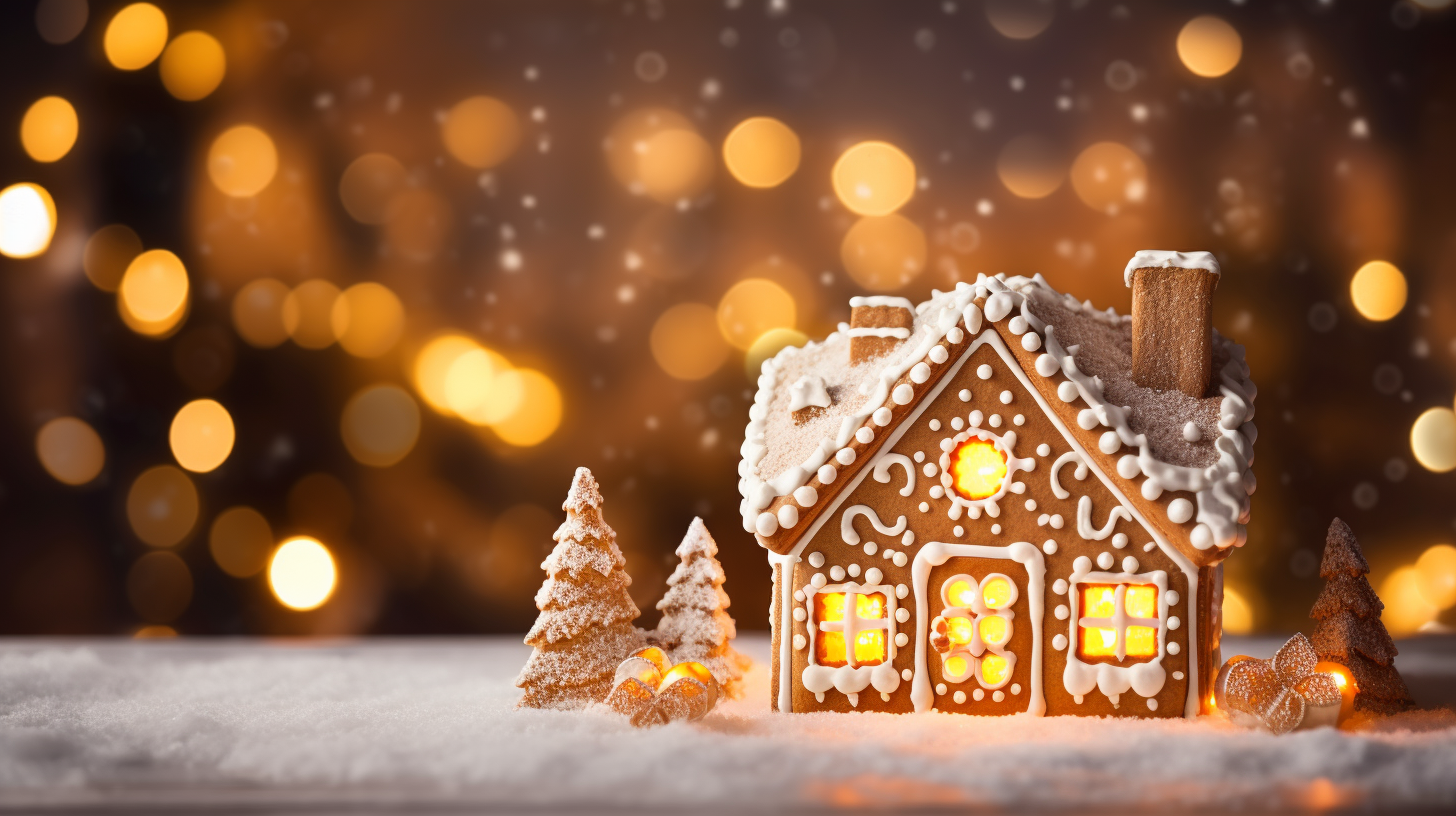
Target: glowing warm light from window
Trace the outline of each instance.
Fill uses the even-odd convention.
[[[35,161],[45,163],[55,162],[65,156],[76,142],[79,128],[78,118],[74,108],[66,99],[58,96],[46,96],[33,103],[23,117],[20,131],[21,141],[26,153]]]
[[[169,251],[157,249],[141,253],[132,260],[122,278],[118,291],[118,306],[124,315],[136,319],[128,322],[131,327],[145,334],[154,335],[162,334],[174,327],[186,308],[190,286],[186,269],[179,258]]]
[[[724,339],[735,348],[748,350],[763,333],[776,328],[793,328],[797,315],[797,307],[791,294],[776,282],[762,278],[748,278],[733,285],[721,298],[717,312],[717,322]]]
[[[375,358],[387,353],[396,345],[404,331],[405,321],[404,307],[397,296],[381,283],[365,282],[350,287],[342,292],[332,306],[330,322],[334,334],[347,353],[360,358]]]
[[[1151,657],[1157,654],[1157,641],[1155,628],[1143,626],[1129,626],[1126,630],[1125,654],[1130,658],[1141,657]]]
[[[306,611],[318,608],[328,600],[336,586],[337,574],[334,559],[326,547],[314,538],[296,537],[282,543],[273,555],[268,568],[269,585],[278,601],[287,608],[297,611]]]
[[[981,659],[980,670],[980,675],[986,684],[992,686],[998,685],[1005,681],[1009,673],[1009,661],[1001,655],[991,653],[986,655]]]
[[[210,399],[199,399],[188,403],[179,410],[172,421],[169,437],[172,452],[180,465],[190,471],[200,473],[210,472],[220,466],[230,455],[235,439],[235,428],[229,412],[220,403]]]
[[[99,290],[110,292],[116,291],[129,265],[144,250],[140,239],[133,230],[123,224],[111,224],[98,230],[87,240],[83,255],[83,269],[87,277]]]
[[[746,186],[763,189],[777,186],[792,176],[799,166],[801,153],[800,140],[792,129],[777,119],[759,116],[746,119],[735,126],[724,140],[723,151],[725,163],[732,175]]]
[[[509,106],[497,99],[485,96],[474,96],[457,103],[448,113],[442,126],[442,136],[446,149],[457,161],[476,169],[487,169],[500,163],[510,156],[519,144],[521,131],[518,118]]]
[[[958,580],[953,582],[947,591],[948,598],[953,606],[964,608],[970,608],[975,602],[975,596],[978,589],[975,584],[964,580]]]
[[[1007,621],[999,616],[986,616],[981,619],[979,626],[982,642],[992,645],[1000,645],[1007,639],[1009,632]]]
[[[1435,620],[1441,610],[1426,600],[1421,591],[1421,575],[1415,567],[1407,566],[1396,570],[1381,583],[1377,593],[1385,607],[1381,615],[1381,621],[1393,637],[1401,637],[1415,634],[1425,625]]]
[[[137,477],[128,493],[126,509],[129,523],[137,537],[150,546],[162,548],[175,546],[187,537],[197,520],[199,508],[198,495],[193,483],[184,472],[175,467],[164,465],[151,468]]]
[[[856,614],[858,618],[867,620],[885,618],[887,609],[885,596],[880,593],[873,593],[866,595],[856,595]]]
[[[846,272],[863,287],[871,291],[891,291],[901,288],[916,278],[926,268],[927,242],[923,230],[913,222],[898,213],[884,216],[861,218],[847,231],[841,244],[840,257]]]
[[[996,610],[1006,607],[1011,601],[1014,591],[1008,579],[996,577],[983,582],[981,590],[984,603],[989,609]]]
[[[280,313],[284,328],[298,346],[315,350],[326,348],[336,340],[333,316],[335,304],[340,295],[340,290],[331,282],[320,279],[306,281],[292,290],[283,300]]]
[[[1117,635],[1115,629],[1099,627],[1081,627],[1081,647],[1080,652],[1083,657],[1115,657]]]
[[[1014,40],[1026,40],[1034,38],[1045,30],[1053,22],[1054,8],[1052,0],[987,0],[985,11],[988,21],[1001,35]]]
[[[482,348],[473,340],[460,334],[444,334],[431,339],[417,355],[413,369],[413,377],[416,389],[429,406],[441,413],[452,413],[449,403],[447,389],[449,371],[458,358],[466,353]]]
[[[884,662],[886,656],[885,631],[880,629],[872,629],[859,631],[856,636],[855,649],[855,658],[856,664],[862,666],[877,665]]]
[[[1413,424],[1410,437],[1413,455],[1422,466],[1434,472],[1443,473],[1456,468],[1456,413],[1447,408],[1431,408],[1422,413]]]
[[[1439,609],[1444,610],[1456,605],[1456,547],[1446,544],[1438,544],[1426,549],[1416,562],[1415,569],[1418,575],[1420,594],[1425,601]]]
[[[1237,590],[1225,585],[1223,590],[1222,609],[1222,628],[1225,633],[1237,635],[1249,634],[1254,629],[1254,617],[1252,607]]]
[[[818,593],[815,595],[816,609],[815,621],[824,622],[840,622],[845,619],[846,605],[846,593]]]
[[[128,598],[139,617],[150,623],[159,624],[173,621],[185,611],[193,595],[193,579],[185,562],[173,552],[150,552],[140,557],[133,565],[128,573],[126,585]]]
[[[419,408],[407,392],[395,385],[377,385],[363,389],[350,399],[344,410],[341,422],[341,430],[344,443],[353,458],[363,464],[375,467],[388,467],[403,459],[412,449],[417,441],[420,428]]]
[[[505,376],[519,377],[522,396],[517,410],[504,420],[493,424],[492,429],[503,442],[516,447],[529,447],[541,443],[551,436],[560,424],[563,408],[562,397],[556,384],[544,374],[533,369],[519,368],[513,370]]]
[[[1242,52],[1242,40],[1237,31],[1227,22],[1217,16],[1205,15],[1194,18],[1184,25],[1177,38],[1176,46],[1180,59],[1189,70],[1201,77],[1218,77],[1228,73],[1239,63]]]
[[[836,631],[821,631],[816,634],[816,663],[821,666],[834,667],[847,665],[847,655],[843,633]]]
[[[172,96],[183,101],[195,101],[205,98],[219,86],[226,72],[226,58],[224,50],[216,38],[202,31],[191,31],[180,35],[167,46],[162,56],[160,70],[163,85]]]
[[[1050,194],[1060,187],[1066,175],[1066,166],[1060,150],[1049,140],[1036,134],[1025,134],[1012,139],[1002,148],[997,161],[997,173],[1004,186],[1016,196],[1028,199],[1040,199]]]
[[[448,369],[445,382],[446,403],[450,410],[473,425],[492,425],[504,421],[520,409],[525,396],[523,379],[503,356],[487,348],[476,347],[458,356]]]
[[[274,348],[288,339],[288,328],[283,324],[282,311],[283,303],[290,293],[289,288],[281,282],[270,278],[261,278],[250,282],[240,289],[233,299],[231,312],[234,326],[239,335],[250,345],[259,348]]]
[[[1083,606],[1081,617],[1106,618],[1111,618],[1115,610],[1115,587],[1104,585],[1091,585],[1084,588],[1082,595]]]
[[[1093,209],[1111,215],[1117,215],[1125,205],[1140,203],[1146,199],[1148,181],[1146,166],[1140,157],[1128,147],[1115,142],[1100,142],[1087,147],[1078,156],[1071,169],[1071,179],[1074,191],[1082,202]]]
[[[756,382],[762,371],[763,363],[788,346],[801,347],[809,341],[807,335],[794,329],[786,328],[776,328],[763,333],[754,341],[745,354],[745,371],[750,381]]]
[[[1125,610],[1128,616],[1149,619],[1157,618],[1157,587],[1150,585],[1129,585],[1125,590],[1124,602]]]
[[[703,192],[711,182],[714,168],[714,157],[712,148],[700,135],[691,129],[671,128],[659,132],[646,139],[637,155],[637,181],[642,193],[661,203],[670,204],[694,198]]]
[[[726,359],[730,350],[716,327],[716,314],[710,306],[694,303],[682,303],[669,308],[659,316],[650,333],[649,344],[654,360],[669,375],[679,380],[694,381],[706,378],[718,370]]]
[[[973,624],[970,619],[958,616],[947,618],[947,635],[951,643],[958,645],[968,644],[973,640],[975,632]]]
[[[49,420],[36,435],[36,451],[41,464],[52,477],[65,484],[76,486],[89,483],[99,475],[105,464],[105,450],[101,438],[91,426],[82,420],[72,417],[63,417]]]
[[[104,34],[103,47],[109,62],[117,69],[131,71],[146,67],[160,56],[167,42],[168,26],[166,15],[157,7],[149,3],[135,3],[125,7],[111,19]]]
[[[228,575],[239,578],[247,578],[262,572],[267,565],[269,554],[274,542],[271,526],[261,514],[250,507],[240,506],[230,508],[219,514],[212,524],[209,536],[209,549],[216,563]]]
[[[961,655],[954,655],[944,660],[944,675],[948,678],[963,678],[967,673],[970,667],[967,658]]]
[[[54,202],[48,191],[36,184],[23,182],[8,186],[0,191],[0,254],[17,259],[34,257],[46,251],[54,234],[57,216]]]
[[[216,188],[230,197],[244,198],[256,195],[269,185],[276,173],[278,164],[277,151],[271,138],[262,129],[245,123],[226,130],[213,141],[208,156],[208,174]]]
[[[386,153],[368,153],[354,160],[346,169],[340,178],[339,191],[342,204],[351,217],[362,223],[376,225],[385,223],[388,219],[391,204],[405,185],[407,175],[402,163]]]
[[[1350,288],[1353,304],[1363,317],[1373,321],[1386,321],[1398,315],[1407,301],[1408,289],[1406,278],[1398,268],[1388,262],[1376,260],[1362,265],[1352,278]]]
[[[840,202],[853,213],[865,216],[884,216],[894,212],[909,201],[915,190],[916,180],[915,166],[905,153],[893,145],[879,141],[867,141],[855,145],[843,153],[834,165],[831,176],[833,188]]]
[[[953,489],[964,498],[971,500],[985,499],[999,493],[1008,471],[1006,457],[992,442],[975,437],[964,442],[952,453],[950,470],[953,482]]]

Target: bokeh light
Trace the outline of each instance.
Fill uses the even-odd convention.
[[[283,299],[280,312],[281,321],[286,331],[296,344],[303,348],[315,350],[326,348],[335,342],[334,307],[341,293],[336,285],[324,279],[314,279],[304,282],[295,288]]]
[[[226,56],[222,45],[212,35],[199,31],[190,31],[177,36],[166,48],[161,59],[160,72],[163,85],[172,96],[183,101],[197,101],[211,94],[221,84],[226,72]]]
[[[997,161],[997,172],[1000,179],[1009,191],[1020,198],[1039,199],[1049,195],[1061,186],[1066,174],[1066,164],[1061,152],[1049,139],[1036,134],[1025,134],[1012,139],[1002,148]]]
[[[486,96],[474,96],[457,103],[446,115],[441,131],[446,150],[458,161],[474,169],[488,169],[501,163],[515,151],[521,138],[520,122],[513,110],[500,100]]]
[[[420,431],[420,413],[417,404],[403,389],[388,383],[364,388],[353,396],[345,406],[340,427],[345,446],[352,457],[362,464],[374,467],[389,467],[400,461],[413,449]]]
[[[717,310],[717,324],[725,340],[736,349],[747,350],[763,333],[776,328],[792,328],[796,325],[797,309],[793,296],[779,284],[763,278],[748,278],[733,285],[721,298]]]
[[[342,205],[352,218],[362,223],[374,225],[384,224],[388,219],[390,208],[395,198],[404,187],[407,179],[406,170],[398,160],[386,153],[369,153],[355,159],[345,170],[340,179],[339,192]]]
[[[186,610],[192,598],[194,587],[190,569],[179,556],[171,552],[149,552],[136,560],[128,573],[126,583],[127,595],[133,609],[142,620],[154,624],[171,623]]]
[[[1184,65],[1196,75],[1210,78],[1222,76],[1233,70],[1240,60],[1242,52],[1242,40],[1237,31],[1228,23],[1217,16],[1203,15],[1190,20],[1180,31],[1176,43],[1177,52]]]
[[[1434,472],[1443,473],[1456,469],[1456,414],[1451,409],[1436,407],[1424,411],[1412,425],[1410,440],[1413,455],[1422,466]]]
[[[610,171],[617,180],[635,194],[643,194],[639,168],[639,157],[646,149],[647,142],[655,135],[668,129],[693,130],[693,124],[681,115],[667,108],[644,108],[627,114],[615,122],[602,142]]]
[[[927,242],[924,232],[917,225],[898,213],[885,216],[860,218],[847,232],[841,244],[840,257],[846,271],[859,285],[870,291],[891,291],[901,288],[919,276],[926,266]]]
[[[1422,597],[1426,602],[1440,610],[1448,609],[1456,605],[1456,548],[1448,544],[1438,544],[1427,548],[1417,560],[1415,566],[1418,578],[1418,587]]]
[[[35,15],[37,30],[43,40],[52,45],[63,45],[70,42],[83,31],[88,20],[89,10],[87,0],[42,0],[37,5]]]
[[[1019,40],[1028,40],[1034,38],[1048,28],[1054,19],[1055,10],[1051,0],[986,0],[985,11],[988,20],[998,33],[1010,39]]]
[[[144,250],[141,240],[131,228],[122,224],[111,224],[96,231],[87,241],[83,254],[83,269],[87,277],[99,290],[115,293],[130,263]]]
[[[513,370],[508,360],[492,350],[477,346],[457,356],[447,370],[445,381],[446,404],[451,411],[467,421],[477,425],[493,425],[514,414],[520,407],[524,398],[523,381]]]
[[[643,193],[657,202],[670,204],[695,197],[704,191],[712,181],[714,166],[714,156],[711,146],[697,133],[691,129],[674,128],[660,131],[644,141],[637,156],[638,164],[637,179]]]
[[[376,358],[390,351],[398,342],[405,328],[405,310],[398,297],[387,287],[378,283],[366,282],[351,286],[340,294],[332,305],[330,319],[332,332],[346,352],[354,356],[364,358]]]
[[[905,153],[893,145],[880,141],[867,141],[855,145],[844,152],[836,162],[832,170],[832,182],[835,193],[841,203],[852,212],[866,216],[881,216],[891,214],[909,201],[915,191],[916,173],[914,164]]]
[[[26,112],[22,120],[20,132],[22,145],[28,155],[37,162],[48,163],[57,161],[65,156],[75,144],[79,131],[79,122],[75,109],[68,100],[58,96],[47,96],[36,101]]]
[[[715,310],[707,305],[695,303],[681,303],[667,309],[658,317],[650,333],[649,346],[654,359],[665,372],[676,379],[690,381],[700,380],[709,376],[719,369],[731,351],[717,327]]]
[[[1222,628],[1225,633],[1236,635],[1245,635],[1253,631],[1254,625],[1254,616],[1252,607],[1242,594],[1229,586],[1225,585],[1223,589],[1222,608]]]
[[[1392,636],[1397,638],[1415,634],[1425,625],[1435,620],[1440,611],[1438,607],[1426,600],[1421,590],[1421,575],[1415,567],[1406,566],[1397,569],[1381,582],[1377,593],[1385,608],[1381,614],[1381,621]]]
[[[498,437],[507,444],[518,447],[534,446],[546,440],[555,432],[562,418],[563,404],[560,391],[552,380],[541,372],[526,368],[517,368],[506,374],[518,378],[521,395],[517,409],[509,416],[491,426]]]
[[[199,511],[198,493],[190,478],[181,470],[168,464],[147,469],[134,480],[128,494],[126,508],[128,520],[133,531],[140,540],[152,547],[169,548],[181,543],[191,532],[198,519]]]
[[[61,417],[48,421],[36,435],[36,451],[42,466],[53,478],[67,485],[79,486],[89,483],[101,473],[105,463],[105,449],[102,439],[88,423],[75,417]]]
[[[235,427],[231,416],[224,406],[212,399],[198,399],[184,405],[174,416],[169,433],[169,442],[175,458],[182,467],[195,473],[205,473],[216,469],[229,457],[235,443]]]
[[[746,119],[735,126],[724,140],[723,153],[725,163],[730,173],[742,184],[755,188],[771,188],[779,185],[792,176],[799,166],[801,154],[800,140],[791,128],[776,118],[760,116]]]
[[[784,348],[791,346],[800,347],[807,343],[809,338],[802,332],[788,328],[776,328],[765,332],[757,338],[747,351],[745,357],[745,372],[750,382],[756,382],[762,370],[763,362],[772,357]]]
[[[418,353],[412,370],[413,380],[417,391],[430,407],[441,413],[453,413],[448,400],[447,386],[450,370],[459,357],[482,347],[470,338],[457,333],[445,333],[432,338]]]
[[[333,593],[337,580],[337,572],[333,556],[321,542],[311,537],[296,537],[283,542],[273,554],[268,567],[268,581],[273,594],[282,605],[296,611],[308,611],[323,605]]]
[[[48,191],[36,184],[24,182],[11,185],[0,191],[0,254],[17,259],[30,258],[41,254],[48,248],[55,231],[57,217],[55,204]]]
[[[453,222],[453,212],[448,202],[436,192],[423,188],[407,188],[395,195],[388,206],[385,227],[385,241],[391,250],[402,257],[415,262],[424,263],[436,258],[450,233]]]
[[[231,197],[244,198],[255,196],[268,186],[277,172],[278,158],[274,143],[267,133],[250,123],[232,127],[217,136],[209,150],[207,167],[210,178],[218,190]]]
[[[143,2],[129,5],[120,10],[109,22],[105,31],[103,43],[104,51],[110,63],[120,70],[133,71],[146,67],[159,57],[167,43],[168,25],[165,14],[155,5]]]
[[[143,252],[132,260],[122,278],[118,291],[118,307],[131,329],[150,336],[164,335],[175,327],[186,311],[190,286],[186,269],[179,258],[169,251],[160,249]]]
[[[1408,289],[1406,278],[1396,266],[1385,261],[1376,260],[1365,263],[1357,271],[1350,282],[1350,291],[1353,304],[1362,316],[1373,321],[1385,321],[1397,316],[1407,301]]]
[[[261,278],[250,282],[240,289],[233,299],[231,313],[235,329],[245,342],[257,348],[273,348],[288,340],[289,332],[283,321],[283,303],[290,293],[289,288],[281,282],[270,278]]]
[[[209,535],[209,550],[218,566],[228,575],[238,578],[247,578],[258,574],[266,568],[274,542],[272,529],[265,517],[251,507],[237,506],[228,509],[219,514],[212,524]]]
[[[1071,181],[1076,194],[1083,203],[1095,210],[1111,215],[1117,215],[1125,205],[1140,203],[1146,199],[1148,181],[1146,166],[1140,157],[1128,147],[1115,142],[1100,142],[1087,147],[1078,155],[1071,168]]]

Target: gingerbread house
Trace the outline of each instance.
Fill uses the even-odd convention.
[[[937,711],[979,714],[1073,714],[1157,717],[1196,716],[1207,703],[1220,662],[1221,561],[1244,540],[1253,479],[1254,391],[1242,349],[1211,327],[1211,298],[1221,272],[1211,254],[1150,252],[1136,254],[1124,273],[1134,297],[1131,317],[1095,310],[1034,277],[980,277],[917,305],[897,296],[852,298],[850,322],[821,342],[786,349],[763,365],[740,462],[743,524],[768,552],[773,572],[772,706],[779,711]]]

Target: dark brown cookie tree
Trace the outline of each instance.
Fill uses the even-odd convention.
[[[1311,618],[1317,621],[1312,641],[1320,660],[1339,663],[1349,668],[1357,684],[1354,708],[1378,714],[1393,714],[1415,706],[1407,687],[1393,664],[1397,649],[1379,617],[1384,606],[1366,579],[1369,568],[1353,532],[1345,522],[1336,517],[1329,528],[1319,574],[1328,581],[1311,610]]]

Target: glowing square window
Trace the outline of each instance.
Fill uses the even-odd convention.
[[[890,658],[889,645],[893,637],[893,625],[888,597],[883,591],[865,591],[851,583],[841,591],[821,591],[813,594],[811,604],[815,639],[813,659],[816,665],[828,667],[880,665]]]
[[[1154,584],[1078,584],[1079,597],[1077,646],[1079,658],[1095,662],[1145,662],[1159,656],[1159,630],[1162,624],[1158,612],[1158,589]]]

